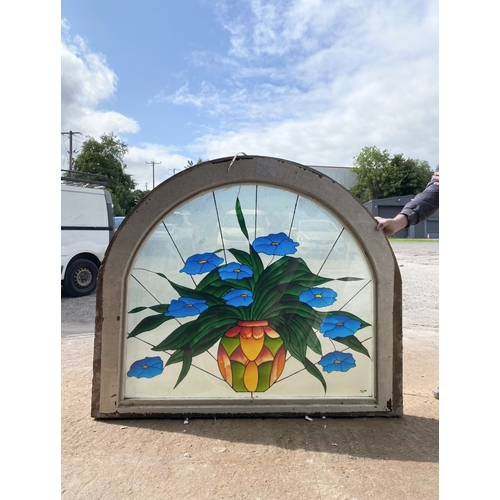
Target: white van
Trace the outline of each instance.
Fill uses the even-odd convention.
[[[111,195],[103,186],[106,182],[92,182],[80,180],[73,178],[62,177],[61,190],[61,285],[65,293],[74,297],[82,296],[91,294],[96,289],[98,271],[107,248],[114,232],[114,224],[113,219],[114,213]]]

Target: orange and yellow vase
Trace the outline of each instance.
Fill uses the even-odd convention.
[[[287,350],[279,334],[269,326],[267,320],[253,321],[240,321],[226,332],[220,341],[217,358],[220,372],[226,382],[237,392],[263,392],[270,388],[282,374],[285,364]]]

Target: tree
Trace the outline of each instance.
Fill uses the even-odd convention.
[[[128,151],[128,146],[111,132],[111,134],[102,134],[99,141],[90,136],[83,144],[82,149],[78,156],[74,162],[73,169],[76,172],[85,172],[96,174],[105,175],[108,180],[108,188],[113,200],[115,215],[126,215],[148,191],[135,190],[136,184],[130,175],[125,172],[126,166],[124,162],[124,157]],[[84,173],[78,176],[85,178]]]
[[[387,150],[380,151],[376,146],[364,147],[357,157],[355,157],[353,170],[357,176],[357,182],[351,189],[351,193],[363,203],[375,199],[416,194],[423,190],[429,181],[432,174],[432,171],[427,161],[423,161],[409,158],[405,159],[401,153],[391,156]]]
[[[204,161],[208,161],[208,158],[207,160],[203,160],[200,158],[199,157],[196,163],[196,164],[191,160],[188,160],[187,164],[184,166],[184,170],[185,169],[192,167],[194,165],[197,165],[204,162]]]

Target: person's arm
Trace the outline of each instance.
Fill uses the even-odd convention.
[[[434,174],[431,180],[424,191],[415,196],[415,198],[405,205],[401,213],[407,216],[410,225],[414,225],[426,220],[434,214],[439,208],[439,169]]]
[[[374,217],[377,221],[376,230],[383,231],[386,236],[390,236],[402,229],[426,220],[434,214],[439,208],[439,166],[424,191],[415,196],[415,198],[406,204],[399,214],[393,218],[387,219],[379,217]]]

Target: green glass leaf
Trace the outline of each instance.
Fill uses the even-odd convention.
[[[327,387],[326,383],[322,374],[319,370],[310,360],[306,358],[304,362],[304,365],[307,371],[321,382],[322,386],[326,394],[327,388]]]
[[[211,295],[215,298],[220,298],[228,292],[235,288],[234,286],[223,281],[219,284],[220,283],[216,283],[208,286],[204,289],[204,293]]]
[[[195,342],[204,341],[212,338],[213,330],[211,329],[212,325],[221,323],[226,321],[235,325],[238,319],[242,319],[240,311],[236,308],[227,306],[214,306],[200,313],[197,319],[176,328],[172,333],[156,346],[152,349],[155,351],[176,350],[186,348]]]
[[[317,354],[322,355],[322,347],[317,335],[314,331],[315,330],[310,329],[307,338],[307,345],[311,350]]]
[[[235,209],[239,225],[242,232],[248,241],[249,237],[248,232],[246,226],[245,220],[243,215],[239,198],[237,198],[236,201]]]
[[[281,275],[285,273],[290,265],[290,260],[286,258],[282,258],[272,264],[262,271],[257,280],[255,287],[255,295],[257,296],[263,293],[267,290],[268,291],[275,287],[278,283]]]
[[[207,287],[211,285],[215,282],[221,281],[220,277],[218,273],[218,268],[216,268],[209,272],[200,282],[196,287],[197,292],[198,291],[204,291]]]
[[[230,326],[226,326],[225,328],[221,327],[217,329],[212,329],[210,337],[205,337],[192,345],[190,349],[194,357],[204,353],[207,351],[222,338]]]
[[[166,365],[182,362],[182,368],[174,388],[179,385],[189,372],[192,362],[192,358],[207,351],[219,340],[220,340],[230,327],[235,325],[236,321],[234,317],[229,317],[221,318],[218,312],[204,317],[204,321],[195,321],[188,325],[181,325],[185,327],[189,326],[189,328],[184,328],[180,327],[175,331],[182,330],[181,335],[184,334],[183,347],[177,349],[167,362]],[[174,345],[168,336],[164,341],[154,348],[155,351],[162,350],[167,350],[169,344]],[[186,341],[189,336],[190,342]]]
[[[291,339],[294,338],[290,336],[285,326],[282,326],[279,331],[280,335],[282,337],[287,350],[294,358],[301,362],[305,359],[305,353],[303,356],[300,350],[300,346],[296,345],[298,344]]]
[[[368,351],[364,345],[360,342],[358,338],[353,335],[348,337],[342,337],[331,339],[335,342],[338,342],[344,345],[357,352],[361,353],[365,355],[371,359],[370,355]]]
[[[249,289],[249,282],[250,278],[244,278],[239,280],[237,279],[230,279],[222,280],[221,285],[230,285],[231,290],[232,289],[236,288],[245,289]]]
[[[261,292],[260,294],[254,293],[254,301],[251,306],[251,319],[255,320],[259,320],[266,319],[267,313],[269,311],[280,301],[283,296],[283,292],[281,290],[271,289],[265,293]]]
[[[218,315],[215,317],[206,319],[203,323],[199,325],[199,329],[197,333],[190,342],[190,345],[194,348],[199,342],[208,342],[213,340],[213,343],[221,338],[227,331],[230,327],[236,326],[237,318],[231,315],[231,316],[222,317]]]
[[[276,330],[281,334],[280,331],[285,331],[287,339],[284,342],[287,348],[289,343],[296,348],[295,351],[300,354],[301,358],[296,358],[302,361],[305,359],[307,348],[308,347],[318,354],[321,354],[321,345],[314,330],[310,326],[310,322],[306,322],[303,318],[299,318],[293,315],[284,315],[279,318],[283,323],[279,326],[280,330]]]
[[[149,308],[145,306],[141,306],[133,309],[128,312],[129,314],[133,314],[144,310]]]
[[[289,297],[293,297],[298,298],[301,292],[308,289],[308,287],[305,287],[299,284],[294,282],[289,282],[291,283],[284,283],[277,286],[276,285],[276,289],[278,289],[282,291],[283,295],[285,295]]]
[[[201,292],[195,289],[194,290],[175,283],[170,280],[168,280],[171,285],[178,294],[182,297],[187,297],[191,298],[202,299],[206,301],[208,306],[220,305],[224,303],[222,300],[210,294],[203,292]]]
[[[287,349],[293,357],[302,363],[307,371],[317,379],[322,385],[326,393],[327,388],[326,383],[322,374],[317,368],[306,356],[307,343],[305,346],[302,342],[297,341],[294,331],[290,328],[288,320],[280,316],[277,320],[269,323],[280,334]]]
[[[287,314],[290,315],[296,315],[302,317],[303,319],[311,321],[311,325],[318,317],[318,311],[316,311],[306,304],[293,299],[282,299],[279,303],[275,304],[268,312],[265,319],[268,319],[277,315]]]
[[[196,320],[183,324],[178,327],[168,336],[164,340],[151,349],[154,351],[158,351],[177,350],[182,349],[189,344],[190,340],[195,336],[198,328],[197,323],[201,315]]]
[[[202,342],[197,344],[191,349],[193,357],[193,358],[208,351],[217,341],[209,340],[211,341],[206,342]]]
[[[250,243],[249,244],[249,253],[251,260],[250,266],[252,269],[254,273],[254,278],[256,283],[263,271],[264,271],[264,267],[261,258]]]
[[[158,304],[160,305],[151,306],[148,308],[158,313],[163,313],[167,312],[168,308],[169,308],[170,304]]]
[[[228,249],[228,250],[235,258],[240,264],[246,265],[250,267],[252,267],[252,260],[249,253],[239,249],[231,248],[232,249]]]
[[[299,294],[304,289],[310,288],[314,286],[318,286],[332,280],[330,278],[322,277],[315,274],[310,271],[303,259],[289,256],[285,256],[265,269],[260,279],[255,288],[255,294],[265,293],[273,288],[293,284]],[[298,287],[302,287],[302,290],[298,291]]]
[[[282,336],[284,343],[286,347],[294,357],[303,363],[306,357],[307,347],[307,340],[303,334],[302,330],[295,330],[292,326],[290,319],[288,317],[286,324],[281,327],[280,330],[277,330],[281,337],[284,332],[285,337]]]
[[[167,361],[165,365],[166,366],[168,366],[182,361],[183,359],[184,352],[183,350],[179,350],[175,352],[174,352]]]
[[[297,276],[296,281],[302,286],[306,289],[314,287],[319,286],[328,282],[331,281],[330,278],[326,278],[314,275],[307,276],[303,275],[299,276]]]
[[[144,332],[152,330],[156,328],[165,322],[173,318],[165,316],[162,314],[155,315],[149,316],[140,321],[132,331],[128,334],[127,338],[132,338]]]
[[[341,278],[336,278],[333,280],[338,281],[346,281],[344,282],[353,281],[357,281],[364,280],[364,278],[350,277],[343,277]]]
[[[187,349],[183,351],[183,363],[182,368],[174,388],[175,389],[186,376],[190,369],[192,362],[192,357],[191,352]]]

